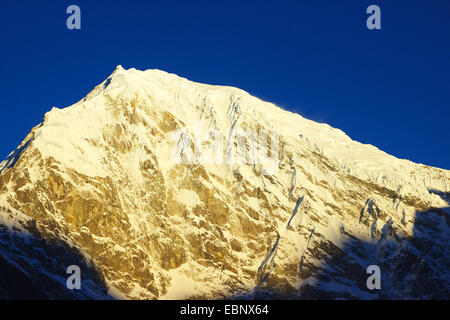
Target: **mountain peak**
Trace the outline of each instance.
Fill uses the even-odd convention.
[[[117,65],[114,71],[115,72],[122,72],[126,70],[121,66],[123,65]]]
[[[28,274],[43,273],[33,269],[35,256],[27,255],[26,242],[20,244],[24,250],[14,250],[3,244],[2,226],[74,248],[100,272],[110,291],[126,297],[139,299],[214,298],[241,295],[252,297],[281,297],[390,298],[427,297],[430,289],[439,297],[448,297],[448,270],[437,261],[447,250],[448,195],[450,191],[450,172],[395,158],[374,147],[353,141],[340,130],[307,119],[252,96],[237,88],[200,84],[160,70],[141,71],[117,66],[113,74],[100,84],[84,99],[65,109],[52,109],[30,137],[0,165],[0,250],[6,251],[0,257],[11,256],[11,266],[30,261],[25,268]],[[378,264],[386,276],[381,292],[367,290],[365,279],[367,265]],[[41,265],[51,265],[52,257],[42,256],[38,259],[49,259]],[[55,279],[66,276],[52,269]],[[75,254],[66,254],[72,265]]]

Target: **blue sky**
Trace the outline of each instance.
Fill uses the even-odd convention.
[[[313,120],[324,122],[341,129],[354,139],[364,143],[370,143],[395,156],[426,164],[450,169],[450,0],[368,1],[349,0],[245,1],[135,1],[131,0],[99,1],[17,1],[3,0],[0,5],[0,75],[1,110],[0,135],[0,158],[6,157],[54,105],[61,108],[75,103],[106,78],[118,64],[139,69],[159,68],[199,82],[235,86]],[[81,30],[67,30],[66,25],[66,7],[76,3],[81,9]],[[366,25],[366,7],[376,3],[381,9],[381,30],[367,30]]]

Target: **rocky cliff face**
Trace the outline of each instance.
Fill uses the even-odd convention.
[[[65,109],[53,108],[44,119],[0,165],[0,267],[9,272],[0,274],[0,298],[117,298],[142,299],[210,298],[449,298],[448,213],[450,186],[450,172],[395,158],[373,147],[353,141],[341,131],[306,119],[251,96],[236,88],[199,84],[159,70],[125,70],[119,66],[109,78],[99,85],[83,100]],[[81,267],[82,287],[79,291],[66,289],[67,267],[74,264]],[[369,290],[366,285],[368,265],[378,265],[381,270],[381,289]],[[28,290],[13,290],[16,279]]]

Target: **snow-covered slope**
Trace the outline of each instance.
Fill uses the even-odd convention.
[[[448,212],[450,188],[450,172],[395,158],[372,146],[353,141],[345,133],[328,125],[317,123],[258,99],[237,88],[201,84],[158,70],[139,71],[118,66],[112,75],[76,104],[64,109],[53,108],[44,119],[0,165],[0,225],[5,225],[1,234],[15,235],[29,233],[43,241],[65,246],[82,254],[91,286],[102,288],[103,277],[111,295],[120,298],[152,299],[245,297],[334,298],[416,298],[449,297]],[[248,161],[250,156],[243,156],[244,161],[227,161],[236,134],[262,131],[268,134],[267,145],[261,147],[269,162]],[[382,272],[382,289],[370,291],[366,286],[366,267],[373,264],[380,265]],[[33,258],[16,256],[5,243],[0,254],[9,265],[18,267]],[[208,153],[215,140],[199,141],[195,138],[212,132],[225,140],[224,152]],[[68,262],[61,261],[61,266],[53,266],[51,275],[64,277]],[[30,279],[40,276],[43,263],[26,269]],[[245,152],[252,149],[251,140],[242,143]],[[222,161],[212,161],[212,154],[224,156]],[[98,292],[84,297],[98,297]]]

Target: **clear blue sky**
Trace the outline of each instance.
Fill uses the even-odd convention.
[[[71,0],[33,1],[2,0],[0,4],[0,59],[1,122],[0,127],[0,158],[4,157],[19,144],[32,127],[40,123],[45,113],[55,106],[62,108],[75,103],[106,78],[118,64],[139,69],[159,68],[199,82],[235,86],[313,120],[324,122],[341,129],[354,139],[364,143],[370,143],[395,156],[426,164],[450,169],[450,0],[420,0],[360,1],[356,0],[238,1],[132,1]],[[81,30],[67,30],[66,25],[66,9],[71,3],[81,7]],[[366,8],[372,3],[381,7],[381,30],[366,29]]]

